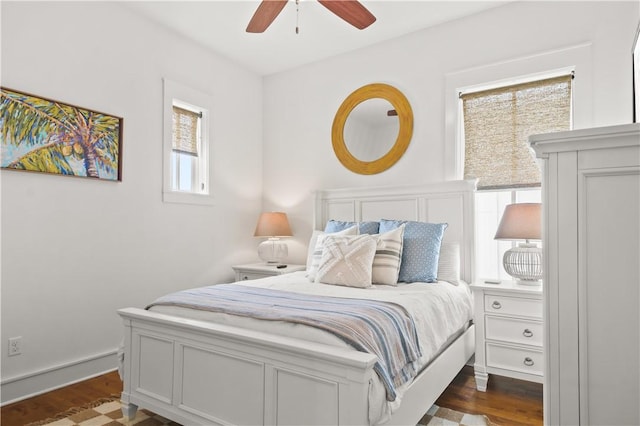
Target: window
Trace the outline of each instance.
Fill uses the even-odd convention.
[[[203,164],[202,145],[202,119],[203,113],[197,108],[191,108],[175,100],[173,104],[171,169],[171,190],[176,191],[183,191],[193,193],[205,193],[206,187],[205,181],[207,176],[201,176],[200,169],[207,166]]]
[[[464,178],[478,178],[478,192],[476,196],[476,273],[478,277],[512,279],[502,268],[502,254],[514,243],[494,241],[494,235],[506,205],[512,203],[541,201],[540,184],[541,180],[540,171],[533,153],[528,144],[528,137],[533,134],[567,130],[571,129],[571,92],[572,74],[475,91],[471,90],[460,94],[461,110],[461,131],[464,142]]]
[[[540,186],[541,179],[540,171],[533,153],[528,144],[528,137],[533,134],[545,133],[570,129],[571,93],[571,74],[558,77],[485,90],[478,92],[464,93],[460,96],[462,101],[465,148],[464,178],[478,178],[478,189],[495,189],[533,187]]]
[[[209,110],[211,103],[211,98],[207,95],[169,80],[164,79],[164,169],[163,200],[167,202],[174,202],[198,204],[212,204],[209,185]]]

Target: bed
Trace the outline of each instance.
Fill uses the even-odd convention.
[[[245,318],[235,322],[226,321],[228,314],[188,310],[178,306],[159,306],[151,309],[127,308],[118,311],[125,325],[123,373],[124,388],[121,399],[125,416],[134,417],[138,408],[145,408],[182,424],[305,424],[416,424],[474,353],[474,326],[468,322],[445,337],[446,341],[418,363],[420,372],[409,382],[398,387],[398,398],[390,399],[387,387],[381,386],[378,357],[371,353],[360,352],[322,331],[308,332],[296,325],[284,325],[279,330],[264,326],[264,321]],[[457,285],[445,282],[430,284],[435,294],[452,288],[455,294],[467,292],[465,282],[473,281],[473,201],[475,181],[451,181],[421,185],[316,191],[313,223],[320,231],[330,219],[355,222],[375,221],[384,218],[448,224],[442,243],[459,247],[459,267],[461,282]],[[242,284],[243,288],[266,287],[303,292],[319,286],[310,284],[304,271]],[[406,294],[429,285],[415,283],[396,287],[381,286],[377,293],[396,292],[401,286]],[[338,297],[358,299],[363,290],[341,286]]]

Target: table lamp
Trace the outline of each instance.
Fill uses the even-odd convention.
[[[293,235],[286,214],[282,212],[265,212],[260,215],[254,234],[255,237],[265,237],[269,238],[258,245],[258,255],[264,261],[271,264],[280,263],[288,254],[288,248],[286,243],[280,240],[281,237],[289,237]]]
[[[534,285],[539,285],[542,277],[542,249],[534,243],[530,243],[530,240],[541,240],[541,203],[519,203],[507,205],[504,212],[494,239],[499,240],[525,240],[525,242],[506,251],[503,258],[504,270],[521,284]]]

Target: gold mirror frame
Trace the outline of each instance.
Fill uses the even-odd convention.
[[[379,173],[388,169],[396,163],[406,151],[412,137],[413,127],[413,113],[407,98],[396,88],[387,84],[375,83],[361,87],[350,94],[341,105],[335,115],[332,128],[332,143],[335,154],[341,163],[348,169],[356,173],[368,175]],[[381,98],[389,101],[397,113],[399,121],[399,131],[395,143],[385,155],[373,161],[362,161],[358,159],[348,150],[344,138],[344,129],[348,116],[357,105],[372,98]]]

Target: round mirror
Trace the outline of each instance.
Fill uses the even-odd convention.
[[[379,98],[371,98],[357,105],[350,113],[345,124],[343,135],[347,149],[354,157],[362,161],[368,162],[376,160],[384,156],[393,146],[397,138],[399,130],[399,121],[394,108],[387,100]]]
[[[388,169],[400,159],[406,150],[411,139],[413,126],[413,116],[411,108],[405,96],[394,87],[386,84],[377,83],[364,86],[356,90],[347,97],[338,110],[334,119],[332,130],[332,142],[334,151],[340,162],[351,171],[361,174],[376,174]]]

